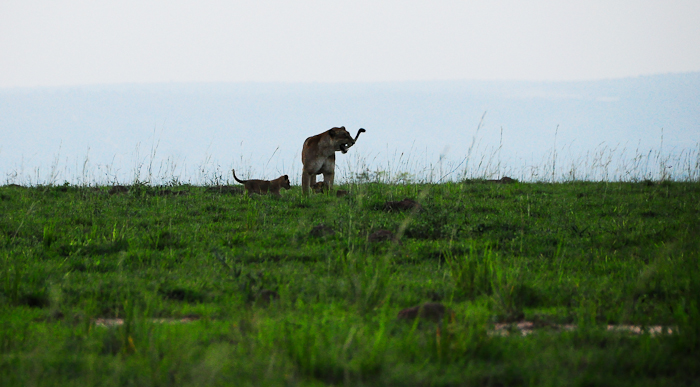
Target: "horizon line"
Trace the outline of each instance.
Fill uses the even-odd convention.
[[[448,83],[452,82],[461,83],[495,83],[552,84],[585,83],[626,80],[670,76],[687,76],[700,75],[700,71],[671,72],[635,75],[616,77],[607,77],[584,79],[554,80],[500,79],[439,79],[405,80],[365,81],[263,81],[259,80],[239,81],[164,81],[130,82],[105,82],[46,85],[16,86],[0,86],[0,91],[24,91],[46,89],[60,89],[106,87],[143,86],[183,86],[206,85],[332,85],[374,85],[407,84]]]

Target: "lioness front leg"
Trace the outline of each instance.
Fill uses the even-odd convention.
[[[316,176],[308,173],[304,170],[302,173],[302,190],[304,195],[308,195],[310,190],[310,186],[313,184],[311,181],[313,177],[314,184],[315,182]]]
[[[326,186],[328,192],[330,192],[332,188],[334,181],[334,172],[329,172],[331,173],[323,173],[324,179],[324,183]]]

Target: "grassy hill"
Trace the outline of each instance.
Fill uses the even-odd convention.
[[[700,375],[700,260],[700,186],[697,182],[581,183],[501,183],[469,179],[460,183],[391,185],[370,182],[341,186],[349,196],[321,194],[303,197],[299,186],[282,193],[282,198],[243,195],[232,187],[167,186],[91,187],[70,186],[0,187],[0,385],[197,385],[675,385],[696,383]],[[399,311],[428,302],[440,303],[448,309],[444,315],[414,319],[397,319]],[[672,334],[635,333],[607,328],[633,325],[646,329],[658,325],[672,328]],[[389,202],[413,198],[421,207],[402,209]],[[516,323],[529,322],[533,332],[523,337]]]

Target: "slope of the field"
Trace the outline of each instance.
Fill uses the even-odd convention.
[[[361,180],[341,187],[349,196],[321,195],[303,197],[298,186],[282,193],[282,198],[241,195],[237,187],[145,186],[91,188],[70,186],[0,187],[0,386],[226,385],[690,385],[700,378],[699,280],[700,186],[696,183],[668,182],[535,184],[468,181],[436,185],[388,185]],[[413,321],[409,308],[431,302],[446,308]],[[672,333],[639,334],[607,327],[668,327]],[[418,201],[421,208],[402,210],[388,202],[406,199]],[[523,338],[516,323],[530,323],[534,331]]]

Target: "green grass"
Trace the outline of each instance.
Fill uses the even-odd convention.
[[[700,183],[690,182],[492,184],[476,179],[459,183],[397,185],[370,183],[341,186],[352,193],[348,198],[325,195],[302,196],[299,186],[283,193],[282,199],[208,192],[205,187],[179,185],[172,187],[133,186],[128,193],[108,195],[108,189],[70,186],[0,187],[0,386],[221,385],[691,385],[700,379],[700,242]],[[523,319],[546,325],[575,323],[579,329],[561,332],[546,327],[527,337],[491,335],[493,324]],[[455,312],[441,322],[396,320],[399,310],[437,299]],[[671,335],[650,336],[605,331],[606,324],[668,325],[675,330]],[[385,201],[407,198],[419,200],[424,209],[417,213],[383,211]],[[399,234],[400,242],[369,242],[368,235],[382,228]],[[124,318],[122,326],[96,326],[96,318]],[[310,230],[322,223],[336,232],[322,237],[311,236]],[[153,318],[197,318],[188,324],[156,323]],[[269,302],[260,297],[263,290],[278,292],[280,299]]]

